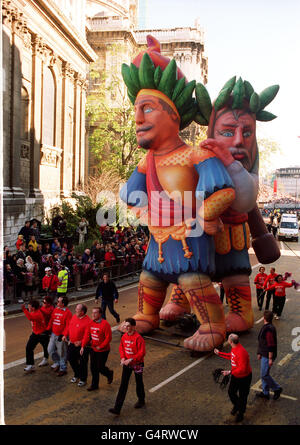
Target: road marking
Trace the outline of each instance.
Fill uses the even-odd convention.
[[[210,353],[205,356],[195,361],[195,362],[184,368],[180,371],[167,379],[149,390],[149,392],[153,393],[159,389],[175,379],[187,371],[203,361],[204,360],[212,354]]]
[[[250,389],[256,391],[260,392],[262,391],[261,384],[261,380],[258,381],[258,382],[253,385]],[[285,398],[290,400],[297,401],[298,399],[294,397],[283,394],[282,395],[281,393],[280,398]],[[273,394],[273,391],[269,391],[272,392]]]
[[[259,324],[262,320],[263,322],[264,317],[261,318],[255,322],[255,324]]]
[[[284,251],[285,251],[284,245],[282,241],[280,242],[281,250]]]
[[[283,366],[284,365],[290,360],[293,355],[294,354],[288,353],[278,364],[279,366]]]

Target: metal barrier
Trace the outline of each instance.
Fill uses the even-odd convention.
[[[69,273],[68,288],[68,292],[72,292],[96,286],[98,284],[104,273],[108,273],[111,280],[125,280],[129,278],[134,278],[138,276],[142,270],[142,266],[143,260],[136,260],[136,261],[126,264],[119,263],[106,268],[103,263],[94,263],[90,269],[85,268],[83,264],[77,265],[73,274]],[[22,298],[25,302],[28,298],[28,293],[31,294],[27,287],[27,296],[26,293],[26,286],[14,277],[13,282],[11,285],[5,282],[3,287],[4,297],[4,305],[14,304],[18,303],[18,299]],[[42,296],[47,293],[42,288],[42,278],[38,276],[35,276],[36,281],[33,287],[34,291],[32,293],[33,297],[38,295]]]

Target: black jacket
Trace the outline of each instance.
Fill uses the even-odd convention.
[[[118,299],[118,291],[113,281],[109,281],[105,284],[102,280],[99,284],[96,291],[96,299],[97,299],[101,296],[104,301],[113,301],[114,299]]]
[[[259,333],[258,338],[258,348],[257,353],[263,356],[264,357],[269,357],[269,352],[273,352],[273,360],[275,360],[277,356],[277,336],[276,329],[272,324],[268,323],[269,324],[264,324]],[[267,332],[271,332],[273,336],[275,345],[273,346],[268,346],[267,342],[266,337]]]

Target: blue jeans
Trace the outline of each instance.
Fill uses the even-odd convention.
[[[58,341],[59,336],[56,335],[52,333],[50,337],[50,339],[48,347],[48,352],[54,363],[58,363],[60,367],[59,371],[63,371],[67,370],[67,343],[63,341]]]
[[[274,392],[275,391],[281,388],[274,380],[270,375],[269,359],[266,357],[261,357],[261,376],[263,393],[266,395],[269,395],[269,391],[271,388]]]

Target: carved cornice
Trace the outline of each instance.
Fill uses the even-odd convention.
[[[32,47],[33,55],[36,55],[42,57],[46,57],[47,55],[47,50],[45,42],[43,38],[37,34],[33,34],[32,37]]]
[[[75,71],[71,64],[69,62],[63,61],[62,66],[62,74],[63,78],[67,78],[74,79],[75,73]]]

